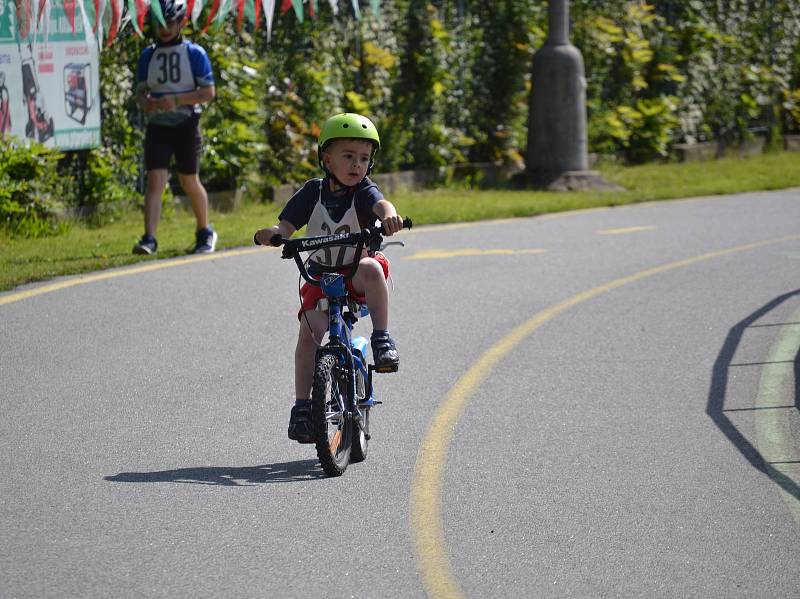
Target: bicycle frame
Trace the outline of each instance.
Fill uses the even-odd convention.
[[[319,284],[328,302],[328,343],[317,350],[317,358],[327,354],[335,356],[340,367],[346,368],[349,375],[349,383],[346,396],[347,400],[347,411],[354,415],[358,414],[358,405],[371,407],[376,403],[373,396],[372,375],[372,365],[367,365],[367,340],[362,336],[352,337],[352,329],[359,316],[365,316],[369,313],[365,305],[348,302],[348,295],[345,284],[346,276],[338,273],[325,273],[319,280]],[[356,405],[356,369],[360,370],[364,376],[366,386],[364,401]],[[343,311],[347,305],[349,312]],[[357,312],[352,311],[357,306]]]
[[[328,322],[328,342],[316,350],[315,362],[320,364],[320,359],[331,355],[339,372],[335,377],[339,380],[346,377],[346,389],[338,389],[339,395],[344,395],[343,418],[352,420],[358,427],[366,440],[370,439],[367,420],[370,407],[378,403],[373,396],[373,375],[374,365],[367,363],[367,339],[359,336],[353,338],[352,330],[359,317],[369,314],[366,305],[349,300],[346,284],[356,273],[366,244],[377,249],[381,244],[383,227],[367,227],[359,232],[310,237],[293,240],[285,239],[279,235],[274,235],[269,243],[276,247],[283,246],[282,258],[294,259],[301,276],[307,283],[321,288],[329,315]],[[323,270],[318,279],[310,274],[300,254],[304,252],[312,252],[328,247],[343,245],[355,246],[355,259],[345,274],[332,268]],[[363,401],[357,402],[357,385],[362,377],[365,385]],[[412,222],[407,217],[403,222],[403,228],[411,228]],[[341,470],[332,466],[338,476],[346,467],[346,461]],[[258,240],[254,235],[254,243],[259,244]],[[318,445],[318,455],[323,459]],[[332,415],[325,413],[326,420]],[[362,418],[362,410],[366,416]]]

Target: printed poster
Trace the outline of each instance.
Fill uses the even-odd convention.
[[[48,146],[66,150],[90,148],[100,146],[99,58],[97,42],[84,11],[82,1],[50,2],[40,18],[31,13],[40,5],[39,0],[0,0],[0,136],[13,136],[22,140],[33,140]],[[65,9],[70,9],[69,19]]]

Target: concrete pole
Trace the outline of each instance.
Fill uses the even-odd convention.
[[[581,188],[596,187],[595,183],[602,181],[598,173],[588,170],[588,146],[586,118],[586,83],[583,59],[579,50],[569,42],[569,0],[550,0],[548,36],[544,44],[534,55],[532,69],[532,89],[529,102],[529,119],[525,179],[536,187],[565,188]]]

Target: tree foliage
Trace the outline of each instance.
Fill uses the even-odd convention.
[[[435,167],[451,163],[514,160],[524,155],[531,58],[547,37],[547,4],[539,0],[384,0],[377,15],[366,0],[361,0],[361,20],[345,10],[334,16],[327,3],[319,3],[317,16],[298,21],[291,12],[277,19],[269,42],[263,29],[238,31],[230,18],[206,32],[186,32],[210,51],[219,93],[201,121],[206,141],[200,176],[212,186],[243,182],[255,197],[263,197],[265,186],[298,182],[318,173],[316,138],[323,120],[339,111],[360,111],[376,121],[383,142],[377,165],[378,171]],[[633,162],[668,158],[675,143],[715,140],[729,145],[764,133],[773,139],[800,131],[800,0],[576,0],[570,3],[571,39],[583,54],[586,70],[590,151]],[[68,199],[67,204],[98,206],[136,196],[141,175],[142,119],[132,99],[134,62],[148,40],[136,37],[129,26],[101,57],[103,149],[93,150],[84,164],[92,166],[92,192]]]

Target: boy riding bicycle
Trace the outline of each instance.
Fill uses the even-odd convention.
[[[378,131],[370,120],[358,114],[344,113],[332,117],[323,125],[318,142],[319,163],[325,173],[325,178],[308,180],[290,199],[281,213],[277,225],[257,231],[254,238],[257,243],[268,245],[275,234],[288,239],[299,228],[307,226],[307,236],[314,236],[356,232],[379,219],[389,237],[403,228],[403,222],[391,202],[385,199],[375,183],[367,177],[374,165],[374,157],[380,146]],[[389,317],[388,284],[389,262],[380,252],[366,251],[359,257],[354,256],[354,248],[323,249],[312,254],[310,271],[316,273],[346,268],[356,259],[360,260],[357,273],[347,284],[348,291],[356,300],[365,301],[369,309],[373,326],[371,344],[376,370],[386,372],[397,371],[399,356],[394,342],[388,331]],[[291,411],[288,438],[304,443],[313,442],[310,399],[313,380],[316,350],[327,330],[328,314],[318,303],[323,296],[320,288],[306,283],[301,289],[302,306],[299,314],[300,326],[295,354],[295,387],[296,401]]]

